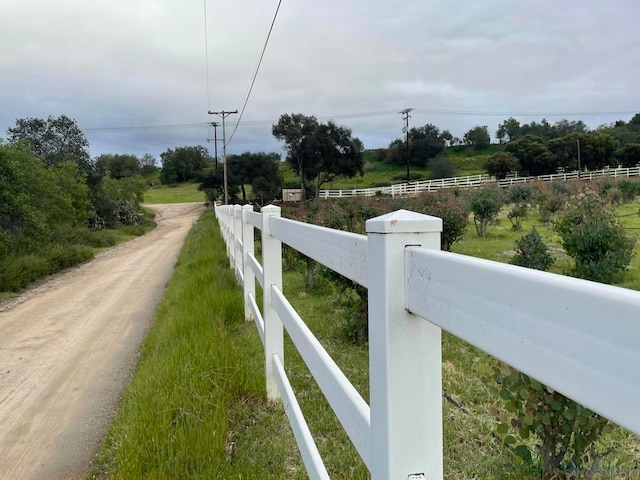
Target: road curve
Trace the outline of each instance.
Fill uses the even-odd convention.
[[[107,428],[134,369],[140,345],[147,331],[188,231],[205,209],[204,204],[153,205],[158,225],[154,231],[98,255],[94,260],[60,275],[0,306],[0,479],[74,479],[83,478],[104,437]]]

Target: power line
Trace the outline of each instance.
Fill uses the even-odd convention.
[[[572,112],[554,112],[550,113],[538,112],[510,112],[488,111],[456,110],[415,108],[415,113],[423,113],[449,115],[482,116],[520,116],[543,117],[566,117],[585,116],[633,114],[638,112],[636,110],[632,111],[594,111]]]
[[[204,12],[204,25],[205,47],[206,73],[206,78],[207,100],[207,106],[209,110],[211,105],[210,96],[209,59],[208,44],[207,14],[206,0],[203,0]]]
[[[180,129],[201,128],[206,127],[210,124],[206,122],[200,122],[198,123],[166,124],[162,125],[153,125],[131,126],[118,126],[96,127],[83,128],[83,131],[90,132],[110,132],[133,131],[141,131],[164,130]]]
[[[519,116],[544,117],[560,117],[614,115],[629,115],[637,113],[640,109],[625,111],[560,112],[507,112],[473,111],[416,108],[412,112],[417,115],[424,114],[458,115],[475,116]],[[181,129],[198,128],[205,128],[210,126],[210,122],[193,122],[190,123],[150,125],[128,126],[112,126],[83,128],[83,131],[100,132],[108,132]],[[317,116],[318,120],[342,120],[397,115],[398,109],[389,110],[342,114],[337,115]],[[243,125],[257,126],[274,124],[278,120],[244,120]],[[240,121],[228,125],[237,126]]]
[[[247,104],[257,77],[265,52],[276,20],[281,4],[281,0],[279,0],[276,10],[263,47],[259,60],[255,69],[253,77],[250,83],[250,87],[249,88],[237,122],[233,131],[229,139],[229,143],[231,141],[241,121]]]

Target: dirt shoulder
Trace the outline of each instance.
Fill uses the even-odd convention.
[[[206,208],[200,203],[149,206],[157,212],[158,227],[150,233],[102,253],[93,260],[52,279],[0,306],[0,453],[0,479],[72,479],[83,478],[102,440],[135,367],[140,345],[147,331],[188,231]]]

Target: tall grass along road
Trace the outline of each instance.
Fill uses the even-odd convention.
[[[0,479],[40,479],[83,478],[98,449],[135,365],[138,349],[150,324],[187,233],[204,209],[203,203],[150,206],[157,212],[157,230],[100,254],[94,260],[53,279],[0,306]]]

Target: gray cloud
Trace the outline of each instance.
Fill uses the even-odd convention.
[[[630,118],[630,114],[597,115],[593,113],[640,111],[640,94],[637,87],[640,34],[635,24],[640,15],[640,4],[634,0],[509,1],[505,0],[408,2],[354,1],[292,2],[284,1],[244,118],[228,148],[232,153],[247,150],[282,151],[271,135],[271,124],[283,113],[298,112],[333,118],[349,127],[371,148],[384,146],[401,134],[400,108],[416,107],[411,124],[435,123],[459,136],[476,124],[487,124],[492,132],[509,113],[523,120],[560,120],[553,113],[573,113],[593,127],[601,123]],[[4,131],[22,117],[66,114],[77,119],[90,140],[92,156],[104,152],[158,155],[167,148],[190,144],[205,144],[209,135],[205,123],[220,120],[207,115],[207,109],[240,109],[277,3],[273,0],[207,0],[209,81],[207,89],[203,1],[137,0],[86,1],[4,0],[0,5],[0,105],[0,131]],[[179,128],[127,129],[147,125],[183,125]],[[384,111],[377,115],[340,116]],[[501,112],[505,115],[482,115],[477,112]],[[443,114],[442,110],[473,113]],[[104,127],[126,127],[111,132]],[[539,117],[522,115],[539,112]]]

